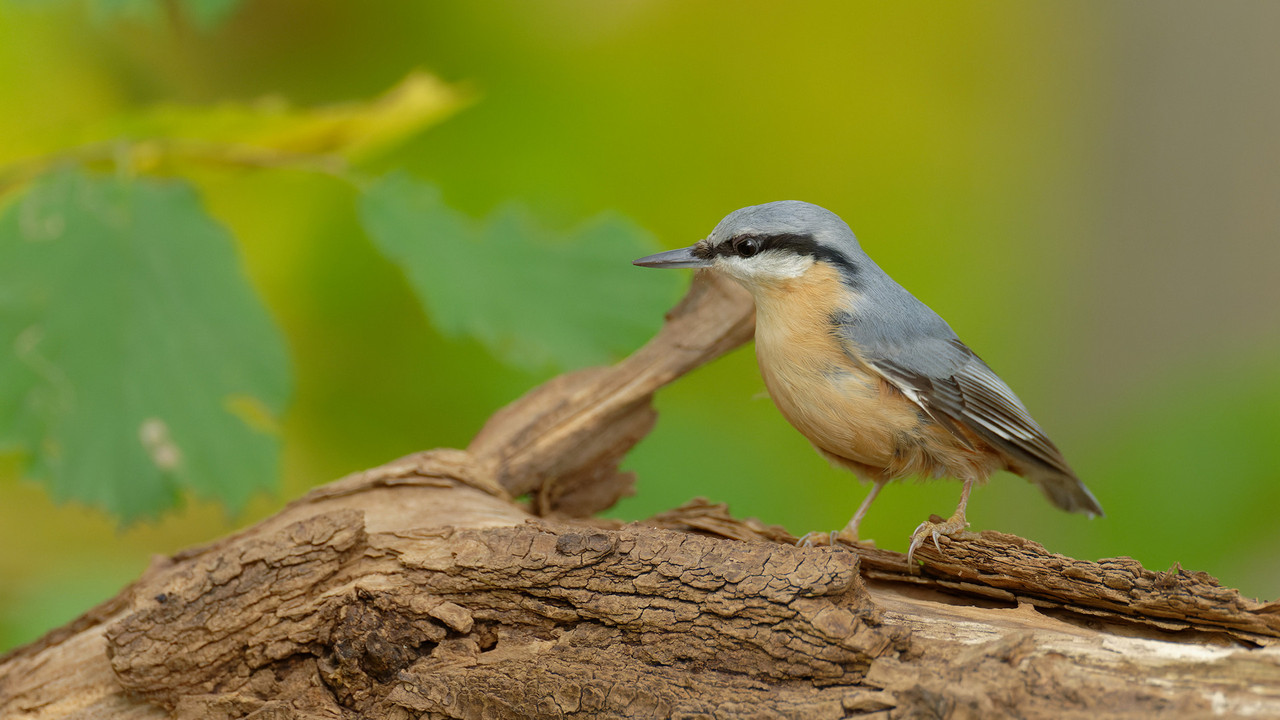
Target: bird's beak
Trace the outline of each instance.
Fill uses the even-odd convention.
[[[702,268],[711,266],[711,261],[700,258],[693,254],[693,246],[659,253],[634,260],[633,265],[644,267],[663,268]]]

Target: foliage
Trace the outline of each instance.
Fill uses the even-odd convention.
[[[654,321],[674,301],[675,274],[656,274],[643,283],[627,283],[618,271],[627,267],[624,260],[641,256],[657,245],[653,238],[632,223],[613,215],[593,219],[562,238],[538,226],[526,210],[518,206],[501,207],[485,223],[475,223],[445,205],[437,188],[397,174],[371,187],[362,198],[362,218],[378,247],[405,270],[417,294],[442,333],[474,336],[511,364],[534,371],[604,363],[638,346],[654,330]],[[478,288],[473,279],[479,276],[485,280]]]
[[[375,157],[456,108],[459,97],[429,75],[416,73],[374,102],[298,110],[270,101],[203,108],[163,106],[111,120],[89,134],[107,134],[102,140],[14,166],[0,176],[30,184],[0,217],[0,346],[10,351],[0,355],[0,450],[21,450],[29,459],[28,474],[46,483],[55,498],[98,506],[127,522],[157,515],[181,501],[185,493],[220,500],[237,513],[254,491],[277,486],[278,424],[291,381],[282,338],[238,266],[231,236],[202,209],[194,187],[177,179],[154,180],[136,173],[170,173],[205,169],[300,169],[333,175],[356,187],[368,230],[389,258],[403,266],[427,312],[443,333],[474,336],[505,361],[530,370],[560,369],[610,361],[644,341],[674,295],[675,276],[661,277],[631,293],[620,280],[629,260],[655,248],[654,238],[620,217],[599,217],[563,238],[537,226],[527,212],[512,206],[480,226],[443,204],[438,188],[401,174],[372,183],[349,165]],[[103,177],[75,168],[105,164],[130,173]],[[481,287],[467,280],[478,273],[490,280]]]
[[[286,397],[290,378],[283,343],[271,320],[246,283],[227,232],[205,215],[190,187],[176,182],[94,177],[66,169],[42,178],[0,217],[0,347],[10,350],[0,355],[0,446],[21,447],[33,456],[30,473],[44,481],[58,500],[73,499],[102,507],[128,521],[172,507],[184,491],[219,498],[238,511],[254,490],[273,485],[277,469],[277,443],[272,432]]]

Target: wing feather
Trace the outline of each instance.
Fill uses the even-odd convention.
[[[973,447],[966,436],[975,435],[1009,458],[1011,469],[1039,485],[1053,503],[1064,510],[1101,515],[1103,510],[1010,388],[959,338],[944,320],[864,258],[845,307],[831,315],[833,333],[843,342],[847,357],[872,369],[967,446]]]
[[[1037,463],[1074,478],[1074,474],[1060,452],[1034,420],[1014,393],[989,367],[958,339],[928,339],[906,353],[895,353],[896,358],[868,356],[864,359],[877,372],[957,437],[963,437],[956,431],[955,423],[960,423],[1016,459]],[[921,368],[902,361],[902,357],[921,357],[916,353],[924,353],[933,367]]]

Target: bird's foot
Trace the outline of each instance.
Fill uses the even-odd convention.
[[[826,532],[814,531],[807,533],[796,541],[796,546],[801,547],[835,546],[841,543],[854,547],[859,541],[856,533],[851,532],[847,528],[843,530]]]
[[[938,541],[940,536],[954,537],[965,530],[969,524],[962,513],[958,513],[945,520],[937,515],[931,515],[930,519],[920,524],[913,533],[907,556],[908,563],[911,564],[914,553],[927,539],[931,537],[940,555],[942,551]]]

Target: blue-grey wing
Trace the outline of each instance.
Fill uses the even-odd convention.
[[[1097,500],[1071,469],[1062,454],[1031,417],[1015,394],[988,366],[957,338],[931,338],[892,353],[864,353],[865,361],[883,377],[920,406],[928,414],[963,441],[962,434],[956,431],[955,423],[961,424],[1015,461],[1010,467],[1039,486],[1052,503],[1064,510],[1100,516],[1104,514]]]
[[[961,428],[972,432],[1011,459],[1011,468],[1039,485],[1054,504],[1066,510],[1101,515],[1100,505],[1067,464],[1065,458],[1034,420],[1011,389],[956,335],[944,320],[872,264],[865,260],[860,293],[851,299],[848,311],[832,318],[834,329],[849,356],[866,364],[965,444],[970,444]]]
[[[864,361],[942,425],[955,432],[955,423],[959,423],[1024,464],[1030,462],[1074,478],[1074,474],[1061,453],[1034,420],[1014,393],[995,373],[958,338],[923,338],[891,353],[862,350]]]
[[[962,441],[964,437],[956,428],[957,422],[1024,464],[1029,463],[1075,478],[1065,459],[1026,410],[1014,392],[962,341],[942,318],[883,273],[873,273],[868,279],[875,284],[865,289],[876,302],[855,302],[848,313],[832,319],[849,356],[863,361]]]

